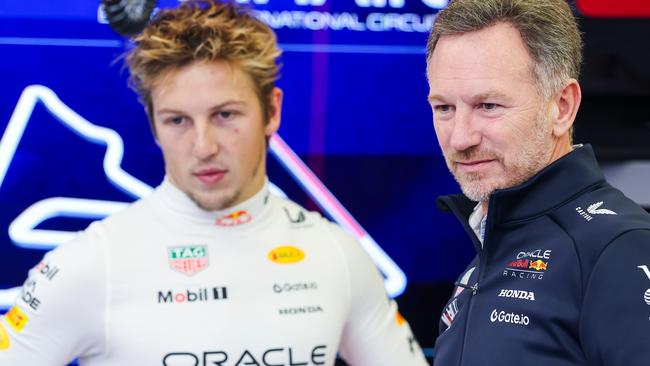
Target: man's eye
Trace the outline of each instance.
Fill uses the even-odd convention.
[[[219,118],[223,119],[227,119],[225,120],[232,118],[234,114],[232,111],[219,111],[218,114]]]
[[[496,110],[499,105],[495,103],[481,103],[480,107],[485,110]]]
[[[168,119],[169,123],[176,125],[179,125],[183,123],[185,119],[184,117],[180,116],[176,116]]]
[[[452,106],[450,105],[438,105],[434,107],[434,110],[437,112],[448,112],[452,110]]]

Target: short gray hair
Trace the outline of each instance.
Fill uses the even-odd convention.
[[[559,90],[570,77],[578,80],[582,61],[582,37],[571,9],[566,0],[452,0],[448,7],[438,13],[427,43],[426,58],[428,63],[441,36],[467,33],[480,30],[500,22],[511,24],[518,30],[533,61],[533,73],[539,94],[547,99]]]

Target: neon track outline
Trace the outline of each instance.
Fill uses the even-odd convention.
[[[42,85],[30,85],[24,89],[16,106],[0,142],[0,188],[3,183],[7,172],[36,104],[40,101],[50,113],[62,124],[89,142],[106,146],[106,151],[103,161],[103,167],[108,179],[114,186],[136,200],[151,193],[153,188],[124,171],[121,166],[124,149],[122,138],[114,130],[91,123],[62,102],[52,90]],[[404,292],[407,282],[405,274],[324,185],[320,180],[282,139],[279,135],[274,135],[270,141],[270,151],[292,175],[322,210],[349,232],[358,240],[384,275],[386,290],[390,296],[396,297]],[[74,232],[34,229],[41,223],[49,218],[61,216],[100,219],[125,207],[130,203],[65,197],[51,197],[32,204],[17,217],[9,226],[9,236],[16,246],[29,249],[49,249],[74,237]],[[19,288],[0,290],[0,310],[11,305],[2,302],[8,298],[15,298]],[[280,189],[272,184],[271,188],[274,194],[284,195]]]

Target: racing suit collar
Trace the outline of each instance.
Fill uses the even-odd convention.
[[[166,177],[157,189],[160,194],[164,203],[177,213],[186,216],[194,221],[200,221],[204,224],[227,228],[236,228],[256,221],[262,216],[266,209],[269,197],[268,179],[265,179],[265,183],[259,191],[246,201],[224,210],[206,211],[199,207],[186,194],[171,183],[169,179]]]

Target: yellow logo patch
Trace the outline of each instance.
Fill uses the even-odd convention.
[[[17,332],[21,332],[23,328],[28,320],[28,317],[16,306],[14,306],[6,313],[5,317],[10,326]]]
[[[268,253],[268,259],[276,263],[287,264],[296,263],[302,261],[305,257],[305,253],[301,249],[291,246],[283,246],[275,248]]]
[[[396,312],[396,322],[400,327],[404,325],[406,321],[404,317],[399,312]]]
[[[9,336],[8,335],[1,323],[0,325],[0,350],[5,350],[9,348],[10,344]]]

